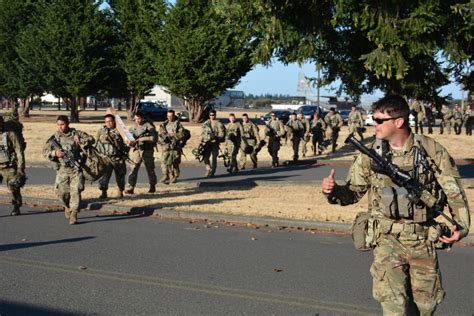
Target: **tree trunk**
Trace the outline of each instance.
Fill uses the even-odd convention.
[[[79,104],[82,111],[85,111],[86,109],[86,107],[87,101],[85,97],[79,97]]]
[[[58,98],[57,109],[59,112],[61,109],[61,98]]]
[[[133,116],[137,110],[138,103],[137,100],[136,96],[134,92],[131,92],[129,98],[129,103],[130,105],[127,114],[128,114],[127,117],[130,121],[131,120],[133,119]]]
[[[20,106],[19,113],[20,117],[26,118],[30,117],[29,113],[30,107],[30,100],[29,98],[25,98],[20,100]]]
[[[190,121],[196,123],[203,121],[203,119],[208,119],[203,117],[204,112],[203,114],[204,105],[202,101],[198,100],[185,100],[186,107],[188,111]]]
[[[73,97],[70,99],[70,122],[73,123],[79,123],[79,118],[78,103],[78,99],[77,97]],[[69,103],[69,102],[67,103],[68,105]]]
[[[97,99],[98,98],[94,97],[94,102],[93,100],[94,104],[94,111],[97,111],[98,109],[98,104]]]

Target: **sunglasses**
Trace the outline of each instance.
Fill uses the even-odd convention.
[[[215,116],[215,114],[209,114],[209,116]]]
[[[380,125],[381,124],[382,124],[387,121],[396,119],[404,117],[402,116],[398,116],[398,117],[382,118],[373,118],[373,121]]]

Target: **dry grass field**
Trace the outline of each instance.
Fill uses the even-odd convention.
[[[319,186],[303,185],[290,186],[286,185],[261,185],[253,187],[209,187],[203,188],[159,185],[156,194],[147,194],[148,187],[142,186],[138,187],[134,196],[126,196],[122,199],[109,199],[106,203],[113,205],[153,206],[160,209],[185,212],[190,211],[197,211],[224,214],[255,216],[266,216],[287,219],[310,220],[351,223],[357,213],[367,209],[367,197],[363,198],[360,202],[352,206],[346,207],[328,204]],[[26,185],[22,190],[24,196],[57,199],[56,195],[51,185],[30,186]],[[90,201],[96,201],[100,193],[96,185],[86,184],[86,189],[83,193],[83,198]],[[466,188],[466,192],[470,206],[474,207],[474,188]],[[0,194],[7,194],[6,187],[0,186]],[[117,193],[112,187],[109,191],[110,197]],[[474,221],[471,225],[471,232],[474,228]]]

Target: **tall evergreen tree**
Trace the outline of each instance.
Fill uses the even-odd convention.
[[[120,56],[118,63],[127,76],[127,88],[129,96],[130,113],[135,112],[137,103],[156,84],[157,72],[153,65],[157,54],[158,49],[154,44],[153,37],[160,33],[163,24],[163,20],[167,7],[164,0],[153,0],[149,1],[139,0],[109,0],[108,2],[112,9],[115,17],[117,21],[120,38]]]
[[[158,37],[159,45],[158,57],[156,59],[156,66],[159,76],[158,80],[170,92],[185,99],[191,120],[196,122],[201,119],[205,102],[218,95],[227,88],[235,86],[241,77],[245,75],[252,67],[250,55],[253,49],[252,43],[243,30],[225,22],[223,18],[216,14],[211,0],[177,0],[166,19],[163,33]]]
[[[29,24],[31,20],[32,14],[35,10],[35,5],[30,0],[2,0],[0,3],[0,94],[15,102],[17,99],[21,99],[20,116],[29,116],[29,99],[35,94],[41,94],[38,77],[28,69],[28,65],[23,62],[18,55],[17,50],[19,39],[19,35]]]
[[[70,122],[79,122],[78,102],[80,98],[95,93],[103,83],[110,70],[110,65],[107,60],[112,54],[111,40],[113,36],[111,26],[108,20],[108,13],[100,10],[101,1],[91,0],[53,0],[40,2],[38,12],[34,17],[34,22],[22,34],[22,40],[18,50],[25,63],[30,62],[36,73],[41,74],[46,90],[66,100],[70,105]]]

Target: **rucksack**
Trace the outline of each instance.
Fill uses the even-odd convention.
[[[17,120],[13,119],[9,119],[5,121],[4,126],[5,131],[10,131],[14,132],[18,139],[21,146],[21,150],[24,151],[26,148],[27,143],[24,137],[23,132],[24,127],[22,123]]]
[[[108,163],[107,159],[93,146],[88,145],[84,146],[81,145],[82,155],[83,153],[83,158],[81,161],[81,165],[83,173],[85,179],[92,182],[97,180],[101,178],[105,172],[107,167]]]

